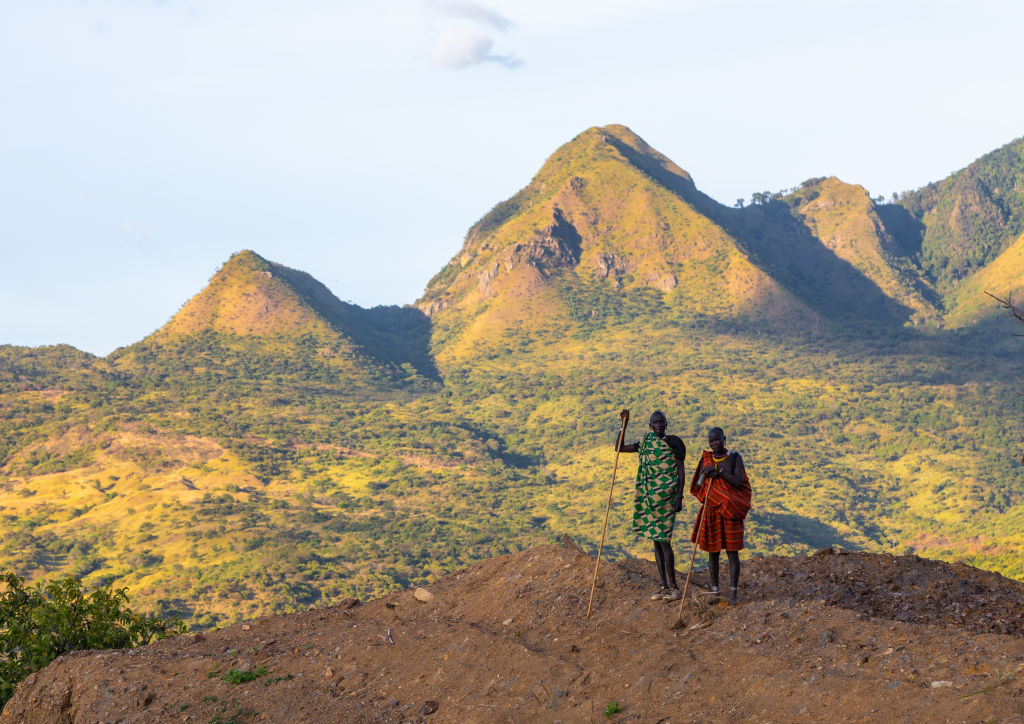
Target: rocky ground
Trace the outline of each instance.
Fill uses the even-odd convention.
[[[602,564],[591,618],[586,613],[594,560],[567,542],[485,561],[417,591],[401,591],[361,605],[352,600],[299,614],[266,617],[207,634],[187,635],[134,650],[78,652],[64,657],[25,681],[3,711],[2,722],[404,722],[625,722],[761,721],[1024,722],[1024,584],[959,564],[827,549],[807,558],[759,557],[744,561],[741,606],[709,605],[705,572],[695,574],[697,598],[689,600],[678,624],[678,604],[648,598],[656,587],[653,563],[629,560]]]

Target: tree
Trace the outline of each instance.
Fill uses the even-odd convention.
[[[24,579],[11,573],[0,574],[0,582],[7,587],[0,595],[0,708],[13,695],[16,685],[30,674],[43,668],[59,656],[74,650],[134,647],[186,631],[183,622],[177,616],[166,619],[136,614],[127,607],[128,599],[124,589],[114,589],[108,584],[86,595],[80,581],[69,576],[47,584],[40,582],[33,588],[24,586]]]

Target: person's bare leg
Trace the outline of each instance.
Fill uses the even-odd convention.
[[[738,585],[741,565],[740,567],[739,551],[727,551],[727,555],[729,564],[730,576],[730,588],[728,602],[731,605],[736,605],[738,602]]]
[[[708,553],[708,572],[712,592],[717,594],[720,590],[719,581],[719,570],[720,554],[718,551],[713,553]]]
[[[663,580],[665,581],[668,588],[673,589],[678,589],[675,573],[675,564],[674,553],[670,541],[656,542],[656,544],[661,550],[661,558],[664,564]]]
[[[658,541],[653,541],[655,558],[662,588],[668,588],[668,583],[666,577],[664,556],[661,543]]]

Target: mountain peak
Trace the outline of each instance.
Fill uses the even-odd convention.
[[[248,272],[264,272],[271,271],[273,267],[277,265],[264,258],[254,251],[246,249],[233,253],[217,272],[221,274],[238,274]]]
[[[266,335],[293,334],[322,330],[330,326],[321,307],[322,303],[341,304],[322,284],[307,274],[267,260],[251,250],[244,250],[234,254],[214,275],[206,287],[186,304],[156,335],[162,337],[189,334],[206,330],[244,335]]]
[[[244,250],[231,256],[213,276],[207,286],[184,305],[167,324],[141,343],[164,342],[206,332],[244,337],[266,338],[271,346],[283,343],[283,349],[295,352],[297,338],[310,335],[318,341],[317,355],[353,372],[379,380],[385,377],[403,381],[408,375],[407,363],[425,377],[436,377],[436,371],[428,351],[429,323],[419,310],[406,307],[378,307],[367,309],[341,301],[324,285],[308,273],[267,260],[251,250]]]
[[[697,190],[689,174],[653,148],[625,125],[591,127],[555,151],[525,188],[496,206],[469,230],[461,251],[429,284],[418,306],[430,316],[455,314],[463,320],[455,325],[464,339],[493,336],[509,326],[567,324],[567,318],[599,314],[597,309],[579,310],[580,300],[592,291],[596,294],[673,294],[672,304],[685,314],[770,317],[803,324],[814,315],[750,260],[731,233],[709,215],[709,208],[721,206]],[[729,301],[723,310],[721,291]]]

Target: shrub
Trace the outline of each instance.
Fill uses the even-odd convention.
[[[59,656],[74,650],[133,647],[185,631],[185,624],[177,617],[165,618],[136,614],[129,609],[126,589],[113,589],[109,583],[86,595],[80,581],[70,576],[48,583],[39,582],[35,587],[25,587],[24,579],[11,573],[0,574],[0,583],[6,584],[6,589],[0,595],[0,707],[12,696],[17,683],[45,666]]]

